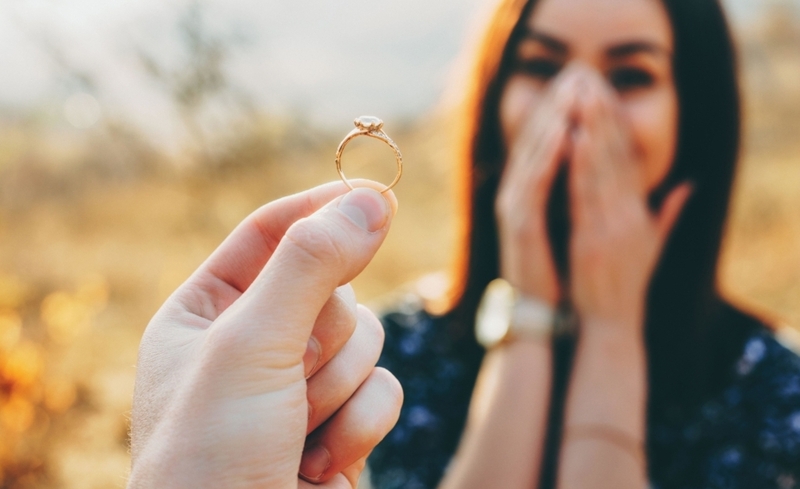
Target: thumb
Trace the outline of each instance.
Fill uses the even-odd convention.
[[[235,341],[236,355],[240,360],[250,364],[254,361],[263,366],[284,367],[300,364],[317,316],[336,288],[351,281],[366,267],[386,237],[393,214],[393,208],[379,192],[369,188],[357,188],[325,206],[308,217],[298,220],[288,228],[266,265],[250,286],[235,303],[228,308],[213,326],[226,331],[222,336]]]
[[[656,225],[661,243],[666,241],[694,189],[693,185],[689,182],[685,182],[673,189],[666,198],[656,219]]]

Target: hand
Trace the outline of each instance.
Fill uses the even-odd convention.
[[[214,253],[164,304],[147,328],[141,343],[132,417],[132,472],[129,487],[307,488],[312,485],[298,477],[298,473],[328,489],[355,489],[367,455],[396,422],[403,396],[398,382],[387,371],[374,367],[382,347],[383,331],[375,316],[357,303],[348,283],[366,266],[385,238],[397,204],[391,192],[384,198],[375,190],[359,188],[349,193],[342,183],[325,185],[266,205],[248,217]]]
[[[570,206],[573,226],[570,246],[571,286],[572,298],[584,328],[597,324],[622,326],[639,333],[644,320],[646,296],[651,277],[670,232],[691,192],[690,184],[681,184],[669,194],[659,212],[654,216],[647,206],[647,194],[640,165],[624,119],[617,106],[616,95],[599,75],[591,73],[580,101],[574,136],[573,156],[569,174]]]
[[[499,186],[495,209],[498,222],[501,260],[501,275],[527,295],[537,298],[555,307],[561,298],[563,292],[548,235],[547,206],[556,176],[568,149],[570,124],[579,86],[586,69],[579,65],[573,65],[566,69],[553,82],[541,103],[529,109],[532,113],[516,136],[509,153],[508,160]]]

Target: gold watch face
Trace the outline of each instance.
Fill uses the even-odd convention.
[[[511,322],[515,296],[514,288],[503,279],[496,279],[487,286],[476,315],[476,336],[479,343],[486,348],[491,348],[504,339],[508,332]]]

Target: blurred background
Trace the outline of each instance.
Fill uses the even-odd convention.
[[[0,488],[124,488],[129,463],[127,431],[138,340],[151,315],[244,216],[266,201],[337,178],[333,162],[335,148],[358,114],[379,115],[405,155],[406,173],[396,191],[401,207],[386,245],[355,285],[362,301],[374,301],[405,286],[429,298],[442,292],[454,242],[452,190],[452,134],[447,130],[470,48],[491,0],[430,0],[325,2],[261,0],[119,0],[5,0],[0,7]],[[747,112],[747,137],[723,259],[722,285],[729,296],[800,331],[800,0],[727,0],[741,53]],[[394,174],[392,153],[377,142],[358,139],[349,147],[344,169],[350,174],[390,181]]]

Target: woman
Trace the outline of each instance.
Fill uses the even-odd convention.
[[[381,363],[399,378],[407,396],[400,421],[369,459],[375,488],[434,488],[441,480],[444,488],[615,487],[799,487],[800,478],[800,359],[775,340],[766,324],[727,303],[715,290],[718,257],[738,152],[740,120],[734,53],[724,17],[717,0],[502,0],[479,55],[466,121],[464,182],[468,229],[463,270],[452,310],[439,318],[409,308],[383,318],[387,336]],[[483,351],[473,334],[477,306],[488,283],[499,276],[508,281],[518,294],[546,308],[567,308],[578,318],[578,336],[513,338]]]

